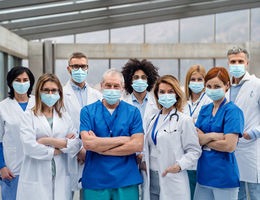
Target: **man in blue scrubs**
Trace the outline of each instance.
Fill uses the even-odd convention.
[[[135,107],[123,101],[120,101],[121,94],[123,89],[124,81],[122,74],[114,69],[110,69],[103,75],[103,79],[101,85],[103,93],[103,100],[84,107],[81,111],[80,120],[80,128],[82,141],[84,146],[87,151],[82,179],[82,185],[84,189],[84,199],[91,200],[138,200],[138,184],[142,183],[142,178],[139,172],[135,153],[143,150],[143,131],[141,115],[139,110]]]

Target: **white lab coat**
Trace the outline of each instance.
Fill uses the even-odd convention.
[[[14,175],[19,175],[24,155],[23,152],[22,144],[20,138],[20,130],[21,120],[23,117],[25,113],[16,100],[8,97],[9,98],[7,98],[0,102],[0,140],[3,144],[3,151],[4,155],[5,163],[7,167]],[[30,109],[34,106],[35,102],[35,97],[31,95],[26,110]]]
[[[145,124],[146,126],[148,122],[150,122],[151,115],[153,115],[153,114],[158,112],[159,110],[157,106],[156,102],[153,95],[149,92],[148,93],[148,97],[147,95],[148,100],[146,106],[143,118],[143,126],[145,130]],[[132,96],[130,95],[128,95],[124,97],[123,100],[128,103],[132,105],[133,105]]]
[[[64,98],[64,102],[66,111],[68,112],[72,120],[74,126],[77,130],[77,133],[79,137],[80,127],[80,112],[82,108],[73,90],[70,81],[70,79],[63,88]],[[82,176],[84,165],[85,164],[81,165],[77,162],[77,157],[72,157],[74,158],[69,158],[71,159],[69,163],[69,169],[71,176],[72,190],[74,191],[78,190],[82,187],[80,182],[79,184],[79,180]],[[91,87],[87,84],[87,103],[88,105],[102,99],[102,94],[97,90]]]
[[[244,131],[247,132],[253,129],[260,131],[260,106],[259,108],[260,100],[260,80],[253,75],[250,75],[247,71],[245,75],[241,81],[245,81],[240,90],[236,98],[234,103],[242,110],[244,115],[245,123]],[[251,140],[247,140],[243,138],[240,138],[235,153],[239,169],[240,175],[240,180],[242,181],[254,183],[260,183],[260,139]],[[230,97],[230,90],[226,94],[228,101]]]
[[[18,185],[17,200],[53,200],[53,186],[54,188],[54,200],[69,200],[71,197],[71,193],[70,176],[68,168],[68,156],[76,156],[76,155],[80,148],[81,144],[78,138],[72,139],[67,139],[67,147],[60,150],[64,153],[54,156],[54,147],[39,144],[36,140],[43,137],[51,137],[61,139],[65,139],[67,135],[75,132],[70,116],[64,111],[61,118],[58,115],[54,109],[53,118],[53,127],[52,130],[45,116],[41,114],[36,117],[31,109],[25,115],[22,122],[21,131],[21,140],[22,140],[25,157],[22,166]],[[54,184],[52,178],[52,161],[53,157],[55,161],[56,173]]]
[[[160,200],[190,200],[190,192],[188,176],[186,171],[192,164],[198,160],[201,154],[201,149],[198,138],[197,134],[192,118],[181,112],[177,112],[179,119],[177,123],[177,117],[173,116],[171,120],[169,116],[175,112],[175,109],[173,109],[165,121],[158,127],[157,140],[158,155],[159,171],[160,196]],[[149,158],[149,152],[148,137],[150,137],[156,118],[158,114],[151,120],[150,126],[149,124],[148,127],[145,131],[145,138],[144,150],[147,173],[142,173],[144,176],[144,200],[150,200],[150,194],[149,189],[150,185]],[[161,176],[165,169],[171,166],[176,163],[180,164],[181,172],[175,174],[169,173],[164,177]]]

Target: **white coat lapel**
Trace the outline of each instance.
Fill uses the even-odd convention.
[[[244,101],[244,94],[246,94],[250,91],[247,90],[250,90],[250,87],[246,86],[248,85],[248,80],[250,80],[250,76],[248,72],[247,71],[245,75],[242,80],[243,81],[245,81],[239,91],[236,98],[234,103],[237,104],[238,104],[241,98],[242,98],[242,101]]]
[[[47,133],[48,136],[51,137],[52,137],[53,133],[52,135],[52,130],[47,120],[47,119],[44,114],[39,114],[38,117],[41,124],[42,122],[42,125],[45,129]]]
[[[75,109],[77,110],[77,113],[80,113],[81,107],[79,102],[74,92],[70,83],[70,81],[68,81],[64,88],[64,95],[66,95],[69,101],[75,105]]]

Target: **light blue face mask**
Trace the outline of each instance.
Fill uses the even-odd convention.
[[[175,104],[177,100],[176,99],[176,95],[174,94],[161,94],[157,96],[159,97],[158,101],[162,106],[168,109],[169,108]]]
[[[81,83],[86,80],[87,76],[87,70],[82,70],[81,68],[77,70],[72,69],[72,78],[75,82],[80,83]]]
[[[116,104],[118,100],[119,100],[121,96],[121,92],[120,90],[108,89],[104,89],[103,94],[104,99],[105,99],[108,104],[112,105]]]
[[[217,101],[224,97],[225,94],[222,88],[216,89],[210,89],[206,88],[205,94],[206,93],[208,97],[214,101]]]
[[[54,94],[50,94],[42,93],[40,95],[42,102],[48,106],[48,107],[52,107],[60,98],[60,97],[59,93]]]
[[[138,79],[139,80],[134,80],[132,86],[135,91],[140,93],[145,91],[148,86],[148,85],[146,80]]]
[[[200,93],[204,88],[204,82],[198,82],[190,81],[189,86],[189,87],[192,91],[192,92],[196,93]]]
[[[239,64],[235,65],[229,65],[229,69],[230,75],[236,78],[238,78],[242,77],[245,73],[245,65],[243,64]]]
[[[29,81],[22,83],[14,81],[13,83],[13,87],[15,91],[19,94],[23,94],[27,93],[28,90],[30,86],[30,82]]]

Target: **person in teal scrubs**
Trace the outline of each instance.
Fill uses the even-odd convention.
[[[122,74],[114,69],[110,69],[103,75],[103,79],[101,84],[103,92],[103,99],[84,107],[81,111],[80,118],[80,124],[81,138],[84,146],[87,151],[82,179],[82,185],[84,190],[83,195],[84,200],[139,200],[138,184],[142,183],[142,178],[139,171],[136,158],[136,152],[143,151],[143,129],[140,111],[135,107],[121,100],[120,99],[124,83]]]
[[[202,154],[198,162],[197,171],[197,183],[194,196],[194,200],[236,200],[238,195],[239,183],[239,172],[234,152],[236,148],[238,140],[238,137],[242,137],[244,125],[244,117],[242,111],[232,102],[228,102],[225,97],[225,93],[229,89],[230,83],[229,75],[226,69],[222,67],[213,67],[207,74],[205,78],[206,90],[206,94],[212,99],[213,103],[203,106],[199,114],[196,124],[197,130],[199,134],[199,140],[202,147]]]

